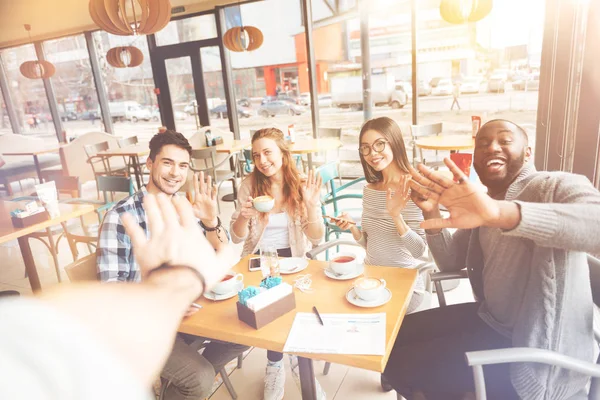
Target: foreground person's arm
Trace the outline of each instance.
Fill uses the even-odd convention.
[[[145,205],[149,220],[151,239],[147,240],[143,231],[132,219],[124,218],[126,228],[132,240],[144,278],[142,284],[103,285],[99,283],[65,285],[45,292],[37,299],[15,300],[0,304],[0,314],[13,317],[14,324],[4,324],[0,331],[0,338],[13,339],[0,348],[0,353],[8,352],[8,357],[0,357],[15,366],[17,378],[12,382],[2,382],[0,393],[12,393],[16,385],[22,395],[23,387],[18,378],[27,377],[27,386],[42,393],[54,390],[74,389],[71,394],[87,392],[86,385],[103,387],[98,393],[109,393],[113,384],[115,393],[125,389],[125,393],[140,392],[139,388],[149,388],[159,373],[171,349],[177,328],[187,308],[201,293],[219,280],[232,265],[229,251],[216,254],[193,219],[191,205],[184,199],[174,201],[175,209],[168,198],[148,196]],[[44,344],[47,363],[35,361],[39,349],[34,343]],[[126,379],[113,377],[113,374],[132,377],[127,388],[120,388]],[[55,375],[62,379],[58,387],[47,382]],[[28,309],[28,314],[15,314],[15,310]],[[180,267],[156,268],[165,263]],[[47,393],[42,398],[60,398]],[[70,373],[57,374],[57,368]],[[115,367],[111,372],[105,370],[109,365]],[[27,337],[28,348],[23,337]]]

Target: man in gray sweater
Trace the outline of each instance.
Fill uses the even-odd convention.
[[[531,152],[525,130],[510,121],[494,120],[481,127],[475,140],[474,167],[488,191],[487,195],[475,185],[449,160],[444,160],[454,175],[453,181],[423,166],[413,172],[412,199],[423,210],[428,243],[440,271],[456,271],[467,268],[477,302],[454,305],[408,315],[404,320],[384,374],[392,387],[408,399],[460,399],[464,393],[474,391],[473,375],[464,358],[464,352],[509,347],[533,347],[555,351],[584,360],[593,361],[593,306],[586,253],[597,253],[600,248],[600,194],[585,177],[568,173],[537,171],[529,162]],[[515,398],[549,400],[585,398],[586,377],[566,370],[533,363],[518,363],[484,367],[488,396],[493,399],[511,399]],[[449,219],[442,219],[438,204],[444,205],[450,213]],[[446,228],[458,228],[452,235]]]

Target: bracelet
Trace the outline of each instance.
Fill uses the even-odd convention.
[[[308,224],[315,223],[323,222],[322,221],[321,219],[317,219],[312,221],[307,221]]]
[[[206,282],[205,278],[200,271],[190,266],[186,265],[181,265],[173,266],[166,263],[162,263],[159,267],[152,270],[147,273],[146,278],[147,278],[155,272],[160,271],[166,270],[171,268],[178,267],[186,268],[192,271],[196,275],[200,282],[202,286],[201,292],[198,297],[202,296],[206,290]]]
[[[206,233],[207,232],[212,232],[217,231],[217,236],[219,240],[221,243],[223,242],[220,236],[221,232],[222,224],[220,219],[217,215],[217,225],[214,227],[208,227],[204,225],[204,224],[201,219],[200,221],[200,225]]]

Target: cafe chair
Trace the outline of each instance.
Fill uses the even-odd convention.
[[[148,172],[145,165],[147,160],[147,156],[137,157],[137,161],[135,159],[136,157],[130,157],[129,164],[128,162],[129,168],[129,175],[137,173],[133,167],[133,163],[136,162],[139,164],[142,174],[147,175],[149,174],[149,170]],[[135,135],[124,138],[119,139],[118,142],[119,148],[123,148],[129,146],[133,146],[139,143],[138,137]]]
[[[222,185],[225,181],[231,180],[233,185],[236,185],[235,178],[235,171],[227,170],[220,170],[218,169],[236,155],[236,153],[231,154],[220,162],[216,164],[217,155],[215,146],[198,149],[193,149],[191,156],[192,166],[189,168],[195,172],[199,172],[203,171],[211,175],[214,183],[217,185],[219,190]],[[220,214],[220,203],[218,200],[218,208]]]
[[[71,282],[83,282],[98,281],[96,258],[97,259],[95,251],[90,254],[77,260],[65,267],[65,271],[68,277]]]
[[[98,176],[111,176],[116,175],[125,176],[129,176],[129,168],[124,156],[122,162],[118,161],[118,157],[115,157],[111,166],[111,157],[97,155],[101,152],[109,149],[109,145],[108,141],[98,143],[85,145],[84,150],[86,154],[88,163],[91,167],[97,184],[98,184]],[[101,190],[97,189],[98,199]]]
[[[233,400],[236,400],[238,397],[236,392],[230,380],[225,367],[224,367],[219,371],[216,372],[221,375],[222,381],[230,395]],[[191,343],[189,346],[193,348],[198,352],[211,342],[202,338],[198,338],[198,339]],[[157,400],[164,400],[165,394],[166,396],[166,391],[171,382],[161,377],[160,379],[161,383],[161,387],[159,396]],[[243,354],[239,354],[237,361],[237,369],[241,368],[243,359]]]
[[[539,363],[566,369],[590,376],[592,378],[588,396],[589,399],[600,399],[600,358],[594,363],[581,360],[548,350],[535,348],[508,348],[501,349],[467,352],[465,356],[468,364],[473,367],[476,400],[486,400],[485,380],[483,369],[484,365],[525,362]],[[598,324],[600,313],[600,260],[588,254],[588,263],[590,271],[590,281],[594,305],[594,336],[595,340],[594,347],[600,343],[600,330]],[[595,354],[594,349],[590,349],[591,354]]]
[[[340,186],[336,185],[339,177],[339,160],[319,166],[316,171],[320,174],[324,185],[326,189],[326,194],[321,197],[321,209],[323,216],[327,215],[336,217],[340,215],[344,212],[348,213],[360,229],[360,222],[362,215],[362,205],[357,208],[343,208],[341,203],[350,199],[360,200],[363,196],[362,189],[357,193],[355,188],[354,193],[349,193],[351,187],[366,180],[364,177],[358,178]],[[325,231],[325,241],[329,241],[331,235],[335,235],[336,239],[339,239],[341,233],[345,232],[340,229],[335,223],[324,217]]]
[[[116,204],[114,197],[114,193],[121,193],[130,196],[135,193],[133,183],[131,177],[115,176],[98,176],[97,180],[98,184],[98,191],[102,192],[104,201],[84,199],[80,198],[68,199],[60,202],[68,204],[91,204],[97,206],[95,210],[98,218],[98,224],[85,224],[83,217],[81,219],[81,231],[69,231],[66,225],[63,225],[63,229],[64,235],[69,244],[74,260],[78,259],[79,253],[76,245],[84,242],[87,246],[89,251],[92,253],[98,239],[99,229],[105,214],[109,210]],[[62,234],[58,239],[57,243],[62,239]],[[112,196],[109,202],[109,192]]]
[[[419,162],[425,164],[430,167],[437,169],[446,165],[438,159],[438,151],[435,151],[435,160],[433,161],[425,160],[422,149],[416,146],[416,141],[420,138],[430,136],[436,136],[442,133],[443,127],[443,123],[433,123],[435,124],[421,125],[410,125],[411,137],[410,143],[412,146],[412,163],[415,168]],[[417,152],[418,151],[419,155],[417,158]]]
[[[422,311],[431,307],[432,287],[432,282],[430,277],[435,269],[435,264],[429,260],[425,260],[417,266],[418,273],[422,276],[425,282],[425,286],[426,290],[424,294],[423,302],[421,304],[414,312]],[[314,248],[306,253],[306,257],[312,260],[316,260],[318,255],[329,250],[332,247],[346,246],[361,247],[355,240],[349,240],[338,239],[326,242]],[[331,366],[330,362],[326,362],[323,371],[324,376],[328,374]],[[383,388],[384,383],[382,378],[382,389],[385,391],[390,391]]]

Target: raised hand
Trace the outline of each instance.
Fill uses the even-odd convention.
[[[410,188],[409,183],[411,179],[411,175],[405,174],[401,179],[399,183],[395,188],[394,194],[391,189],[389,187],[387,191],[386,208],[389,214],[393,217],[398,217],[401,213],[410,198]]]
[[[455,177],[455,182],[421,164],[417,167],[423,175],[413,172],[413,180],[410,188],[419,195],[412,196],[417,199],[416,204],[424,211],[430,211],[437,206],[438,202],[446,207],[451,215],[446,219],[439,218],[426,220],[420,225],[426,229],[439,229],[449,227],[455,228],[468,229],[486,225],[490,226],[495,224],[500,219],[500,204],[470,182],[464,174],[448,157],[443,160]]]
[[[320,204],[320,192],[322,184],[322,179],[320,175],[315,170],[310,170],[307,179],[304,184],[301,188],[301,193],[306,206],[310,208],[310,207],[314,207]]]
[[[212,184],[212,178],[208,173],[205,181],[204,172],[194,173],[194,190],[195,192],[193,206],[193,210],[195,217],[201,219],[206,224],[212,226],[216,225],[218,213],[217,194],[217,190],[216,186]]]
[[[144,206],[148,219],[148,226],[150,233],[150,239],[148,239],[145,232],[131,215],[125,214],[122,218],[125,229],[131,239],[136,260],[144,277],[152,270],[157,268],[164,263],[173,266],[187,266],[198,270],[205,278],[207,289],[219,281],[236,261],[234,253],[227,247],[217,253],[205,237],[195,219],[192,207],[185,198],[174,196],[172,200],[162,194],[156,196],[149,194],[144,197]]]
[[[246,201],[247,202],[242,203],[242,207],[240,213],[240,214],[243,218],[250,219],[255,218],[253,217],[258,217],[260,213],[254,208],[253,203],[253,199],[250,195]]]

